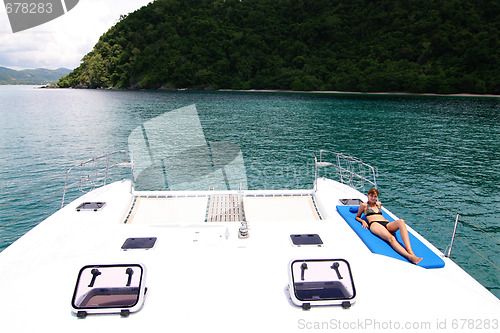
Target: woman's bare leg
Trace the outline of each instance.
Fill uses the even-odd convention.
[[[390,244],[393,249],[411,262],[415,264],[419,263],[423,259],[416,256],[416,255],[407,251],[397,240],[391,233],[390,231],[383,226],[377,223],[373,223],[370,228],[370,231],[377,236],[386,241]]]
[[[406,226],[405,222],[403,219],[399,219],[389,223],[387,226],[387,230],[392,233],[397,232],[395,231],[400,230],[401,237],[405,245],[406,250],[409,254],[414,255],[415,255],[411,247],[411,245],[408,232]]]

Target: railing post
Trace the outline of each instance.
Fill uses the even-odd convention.
[[[106,158],[106,164],[104,178],[103,185],[106,185],[107,181],[109,168],[110,162],[110,156],[112,155],[108,155]]]
[[[66,190],[68,182],[69,172],[71,171],[71,167],[70,169],[66,171],[65,183],[64,186],[63,191],[61,204],[61,208],[65,207],[64,206]]]
[[[445,256],[449,258],[451,255],[452,248],[454,240],[456,233],[456,231],[460,215],[457,213],[456,219],[454,227],[454,229],[450,245],[447,248],[445,252]]]
[[[344,184],[343,177],[342,168],[340,159],[340,155],[338,153],[337,156],[337,162],[339,173],[340,182],[343,184]]]
[[[314,186],[314,192],[318,191],[317,190],[317,186],[318,172],[318,159],[316,153],[314,158],[315,162],[315,169]]]
[[[129,151],[127,154],[130,161],[130,165],[131,171],[130,169],[131,177],[131,186],[130,193],[132,194],[135,188],[134,171],[134,164],[133,151]]]

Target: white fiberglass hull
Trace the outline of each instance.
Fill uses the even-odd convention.
[[[335,210],[340,198],[365,198],[361,193],[337,182],[319,178],[316,191],[243,191],[224,192],[243,196],[249,229],[249,238],[238,238],[240,222],[206,222],[200,216],[207,196],[215,192],[130,192],[130,181],[117,182],[95,190],[74,201],[44,221],[0,254],[0,314],[3,330],[26,332],[49,327],[58,331],[85,332],[95,329],[102,331],[187,331],[254,332],[258,330],[291,332],[317,329],[353,331],[372,331],[393,329],[399,331],[469,331],[472,325],[481,325],[486,330],[499,326],[500,301],[470,276],[426,241],[418,236],[446,262],[441,269],[425,269],[402,261],[371,253]],[[140,310],[125,318],[115,315],[91,315],[79,320],[71,308],[71,300],[79,270],[85,265],[100,264],[135,264],[141,264],[147,268],[145,303]],[[327,259],[342,258],[349,262],[356,290],[356,301],[348,310],[338,306],[317,306],[307,311],[292,304],[289,293],[289,263],[295,259]],[[157,242],[152,249],[122,251],[121,246],[128,237],[157,237]],[[290,234],[320,234],[324,246],[292,246]],[[76,212],[76,207],[83,202],[107,202],[101,211]],[[308,206],[307,201],[296,198],[313,197],[315,206]],[[176,195],[185,199],[169,206]],[[137,209],[137,197],[147,198],[142,201]]]

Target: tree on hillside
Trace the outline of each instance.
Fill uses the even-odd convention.
[[[500,3],[482,0],[448,0],[439,2],[427,0],[356,0],[342,1],[320,0],[157,0],[139,10],[124,17],[101,38],[92,51],[83,58],[81,65],[57,83],[62,87],[106,88],[206,88],[384,91],[452,93],[464,92],[500,94],[500,41]]]

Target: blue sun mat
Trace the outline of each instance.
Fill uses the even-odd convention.
[[[361,224],[355,218],[359,206],[337,206],[337,211],[372,252],[408,262],[408,260],[399,254],[385,241],[375,235],[368,229],[364,229]],[[423,257],[422,261],[416,265],[426,268],[441,268],[445,265],[444,261],[417,238],[413,234],[409,233],[411,245],[414,252],[418,257]],[[404,245],[398,230],[395,235],[400,244]],[[388,221],[394,221],[384,210],[383,215]],[[365,218],[363,213],[362,218]]]

